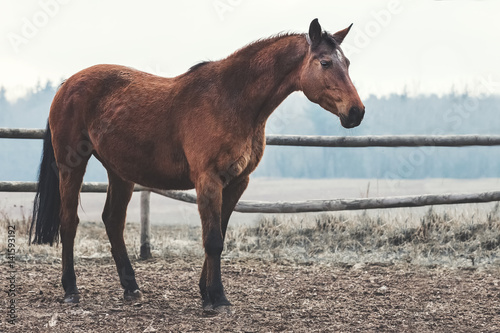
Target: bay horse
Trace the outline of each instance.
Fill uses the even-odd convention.
[[[265,125],[268,118],[280,103],[294,91],[302,91],[308,99],[339,117],[344,128],[358,127],[363,118],[365,108],[348,74],[349,63],[340,46],[352,26],[332,34],[324,31],[316,18],[306,34],[282,34],[254,42],[219,61],[202,62],[183,74],[172,78],[160,77],[119,65],[97,65],[74,74],[61,85],[52,102],[43,147],[43,152],[30,235],[34,232],[33,244],[58,242],[58,233],[62,244],[62,285],[65,291],[64,303],[78,303],[80,298],[76,282],[73,253],[75,235],[79,221],[77,213],[79,194],[88,160],[93,154],[107,170],[109,183],[102,217],[126,300],[134,300],[142,297],[125,245],[123,235],[127,208],[135,184],[161,189],[185,190],[195,188],[197,193],[197,203],[202,225],[202,236],[205,258],[199,281],[203,310],[226,311],[230,304],[225,295],[221,277],[221,255],[228,222],[233,209],[249,183],[249,176],[261,160],[265,146]]]

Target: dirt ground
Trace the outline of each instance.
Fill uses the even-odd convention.
[[[454,269],[385,265],[316,265],[302,266],[294,264],[263,262],[257,260],[225,261],[223,265],[223,278],[228,298],[233,304],[233,314],[203,314],[197,284],[203,258],[177,259],[157,259],[133,262],[138,282],[144,294],[144,299],[139,303],[124,303],[114,264],[110,259],[80,259],[75,268],[82,297],[80,304],[74,305],[61,304],[60,264],[16,263],[16,308],[17,322],[14,326],[5,321],[8,298],[2,296],[1,301],[3,313],[1,326],[9,332],[185,332],[191,331],[268,332],[292,331],[297,332],[364,332],[371,331],[394,332],[500,332],[500,268],[484,269]]]

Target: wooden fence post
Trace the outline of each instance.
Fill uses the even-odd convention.
[[[147,259],[152,258],[151,252],[150,235],[150,197],[151,191],[141,191],[141,238],[140,257],[143,259]]]

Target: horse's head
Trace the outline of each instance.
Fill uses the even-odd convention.
[[[317,19],[314,19],[311,23],[307,37],[309,44],[309,51],[306,57],[301,70],[300,79],[301,89],[311,102],[317,103],[325,109],[333,113],[339,117],[343,127],[348,128],[352,128],[358,126],[362,120],[365,112],[365,108],[348,74],[349,61],[340,48],[340,45],[349,31],[351,26],[332,35],[323,31]]]

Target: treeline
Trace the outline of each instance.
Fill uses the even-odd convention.
[[[474,96],[450,93],[444,96],[424,96],[410,97],[402,95],[393,95],[386,97],[371,96],[365,99],[366,114],[361,126],[347,131],[341,127],[337,117],[310,102],[302,94],[293,94],[271,116],[266,130],[268,134],[334,135],[338,136],[425,134],[500,134],[500,96]],[[268,146],[263,159],[253,176],[262,177],[340,178],[390,178],[415,179],[431,177],[462,178],[500,177],[500,147],[440,148],[309,148]],[[11,103],[5,97],[5,90],[0,88],[0,127],[45,128],[49,108],[56,89],[51,83],[39,86],[23,98]],[[41,141],[0,139],[0,180],[17,180],[22,181],[35,180],[41,152]],[[106,181],[106,173],[95,159],[89,164],[86,181]]]

